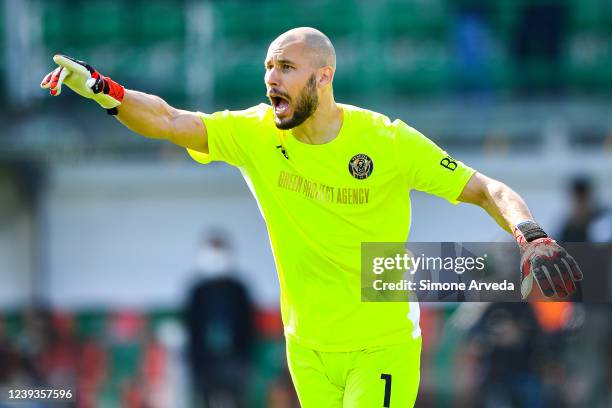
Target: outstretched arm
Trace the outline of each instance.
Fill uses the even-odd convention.
[[[55,70],[46,75],[41,83],[42,87],[50,90],[51,95],[57,96],[61,93],[62,83],[66,85],[78,94],[86,98],[93,99],[111,114],[116,116],[126,127],[143,136],[151,138],[164,139],[181,146],[208,154],[207,132],[204,124],[197,113],[178,109],[172,107],[159,97],[135,91],[125,89],[110,78],[102,75],[87,63],[62,55],[55,55],[53,59],[59,65]]]
[[[207,131],[200,117],[197,113],[174,108],[157,96],[131,90],[126,90],[122,103],[118,108],[117,119],[132,131],[149,138],[165,139],[175,144],[208,154]]]
[[[457,200],[478,205],[490,214],[503,229],[513,234],[519,246],[521,253],[521,294],[524,299],[528,297],[535,279],[542,292],[547,297],[559,296],[564,297],[576,291],[575,282],[582,280],[583,275],[575,260],[565,250],[546,234],[542,228],[536,223],[523,199],[507,185],[476,172],[468,182]]]

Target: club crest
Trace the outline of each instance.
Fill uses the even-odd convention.
[[[371,158],[365,154],[357,154],[351,158],[349,162],[348,169],[350,173],[354,178],[359,179],[365,179],[371,175],[374,166]]]

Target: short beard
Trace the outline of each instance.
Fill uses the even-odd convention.
[[[294,113],[290,118],[284,119],[275,118],[275,124],[278,129],[287,130],[291,129],[300,125],[314,113],[318,107],[319,102],[316,90],[316,78],[313,73],[300,94],[295,107]]]

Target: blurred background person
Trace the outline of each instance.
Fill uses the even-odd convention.
[[[598,202],[594,186],[594,181],[589,177],[585,175],[574,176],[568,185],[567,192],[569,200],[569,214],[562,224],[559,236],[559,240],[563,242],[590,242],[594,240],[592,236],[592,230],[594,223],[600,219],[605,213],[604,209]]]
[[[467,347],[475,353],[478,366],[477,388],[481,390],[479,406],[484,408],[521,407],[537,408],[550,406],[544,391],[544,385],[537,371],[541,354],[539,342],[542,332],[531,305],[524,303],[492,303],[487,306],[480,318],[470,330],[469,337],[473,343]]]
[[[189,336],[189,357],[195,394],[195,402],[197,406],[213,407],[242,407],[245,403],[245,397],[252,363],[252,355],[255,338],[253,315],[253,307],[248,289],[244,283],[236,277],[235,263],[231,245],[225,234],[218,231],[204,235],[196,255],[195,271],[199,276],[190,291],[185,310],[186,323]]]

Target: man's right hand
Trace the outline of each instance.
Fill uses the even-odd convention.
[[[123,87],[109,78],[102,75],[87,63],[62,55],[56,55],[52,58],[58,67],[44,77],[41,83],[41,87],[45,89],[50,89],[50,94],[57,97],[61,92],[62,84],[66,84],[71,89],[78,94],[86,98],[93,99],[111,114],[117,114],[117,108],[122,102],[125,91]]]
[[[169,105],[162,99],[156,96],[133,90],[127,90],[109,78],[102,75],[87,63],[62,55],[54,55],[53,60],[59,65],[56,69],[45,76],[41,83],[41,87],[50,90],[51,95],[59,96],[63,83],[83,97],[95,100],[99,104],[106,109],[109,114],[115,115],[118,120],[132,131],[149,138],[168,140],[177,145],[199,152],[208,153],[208,134],[200,113],[177,109]]]

